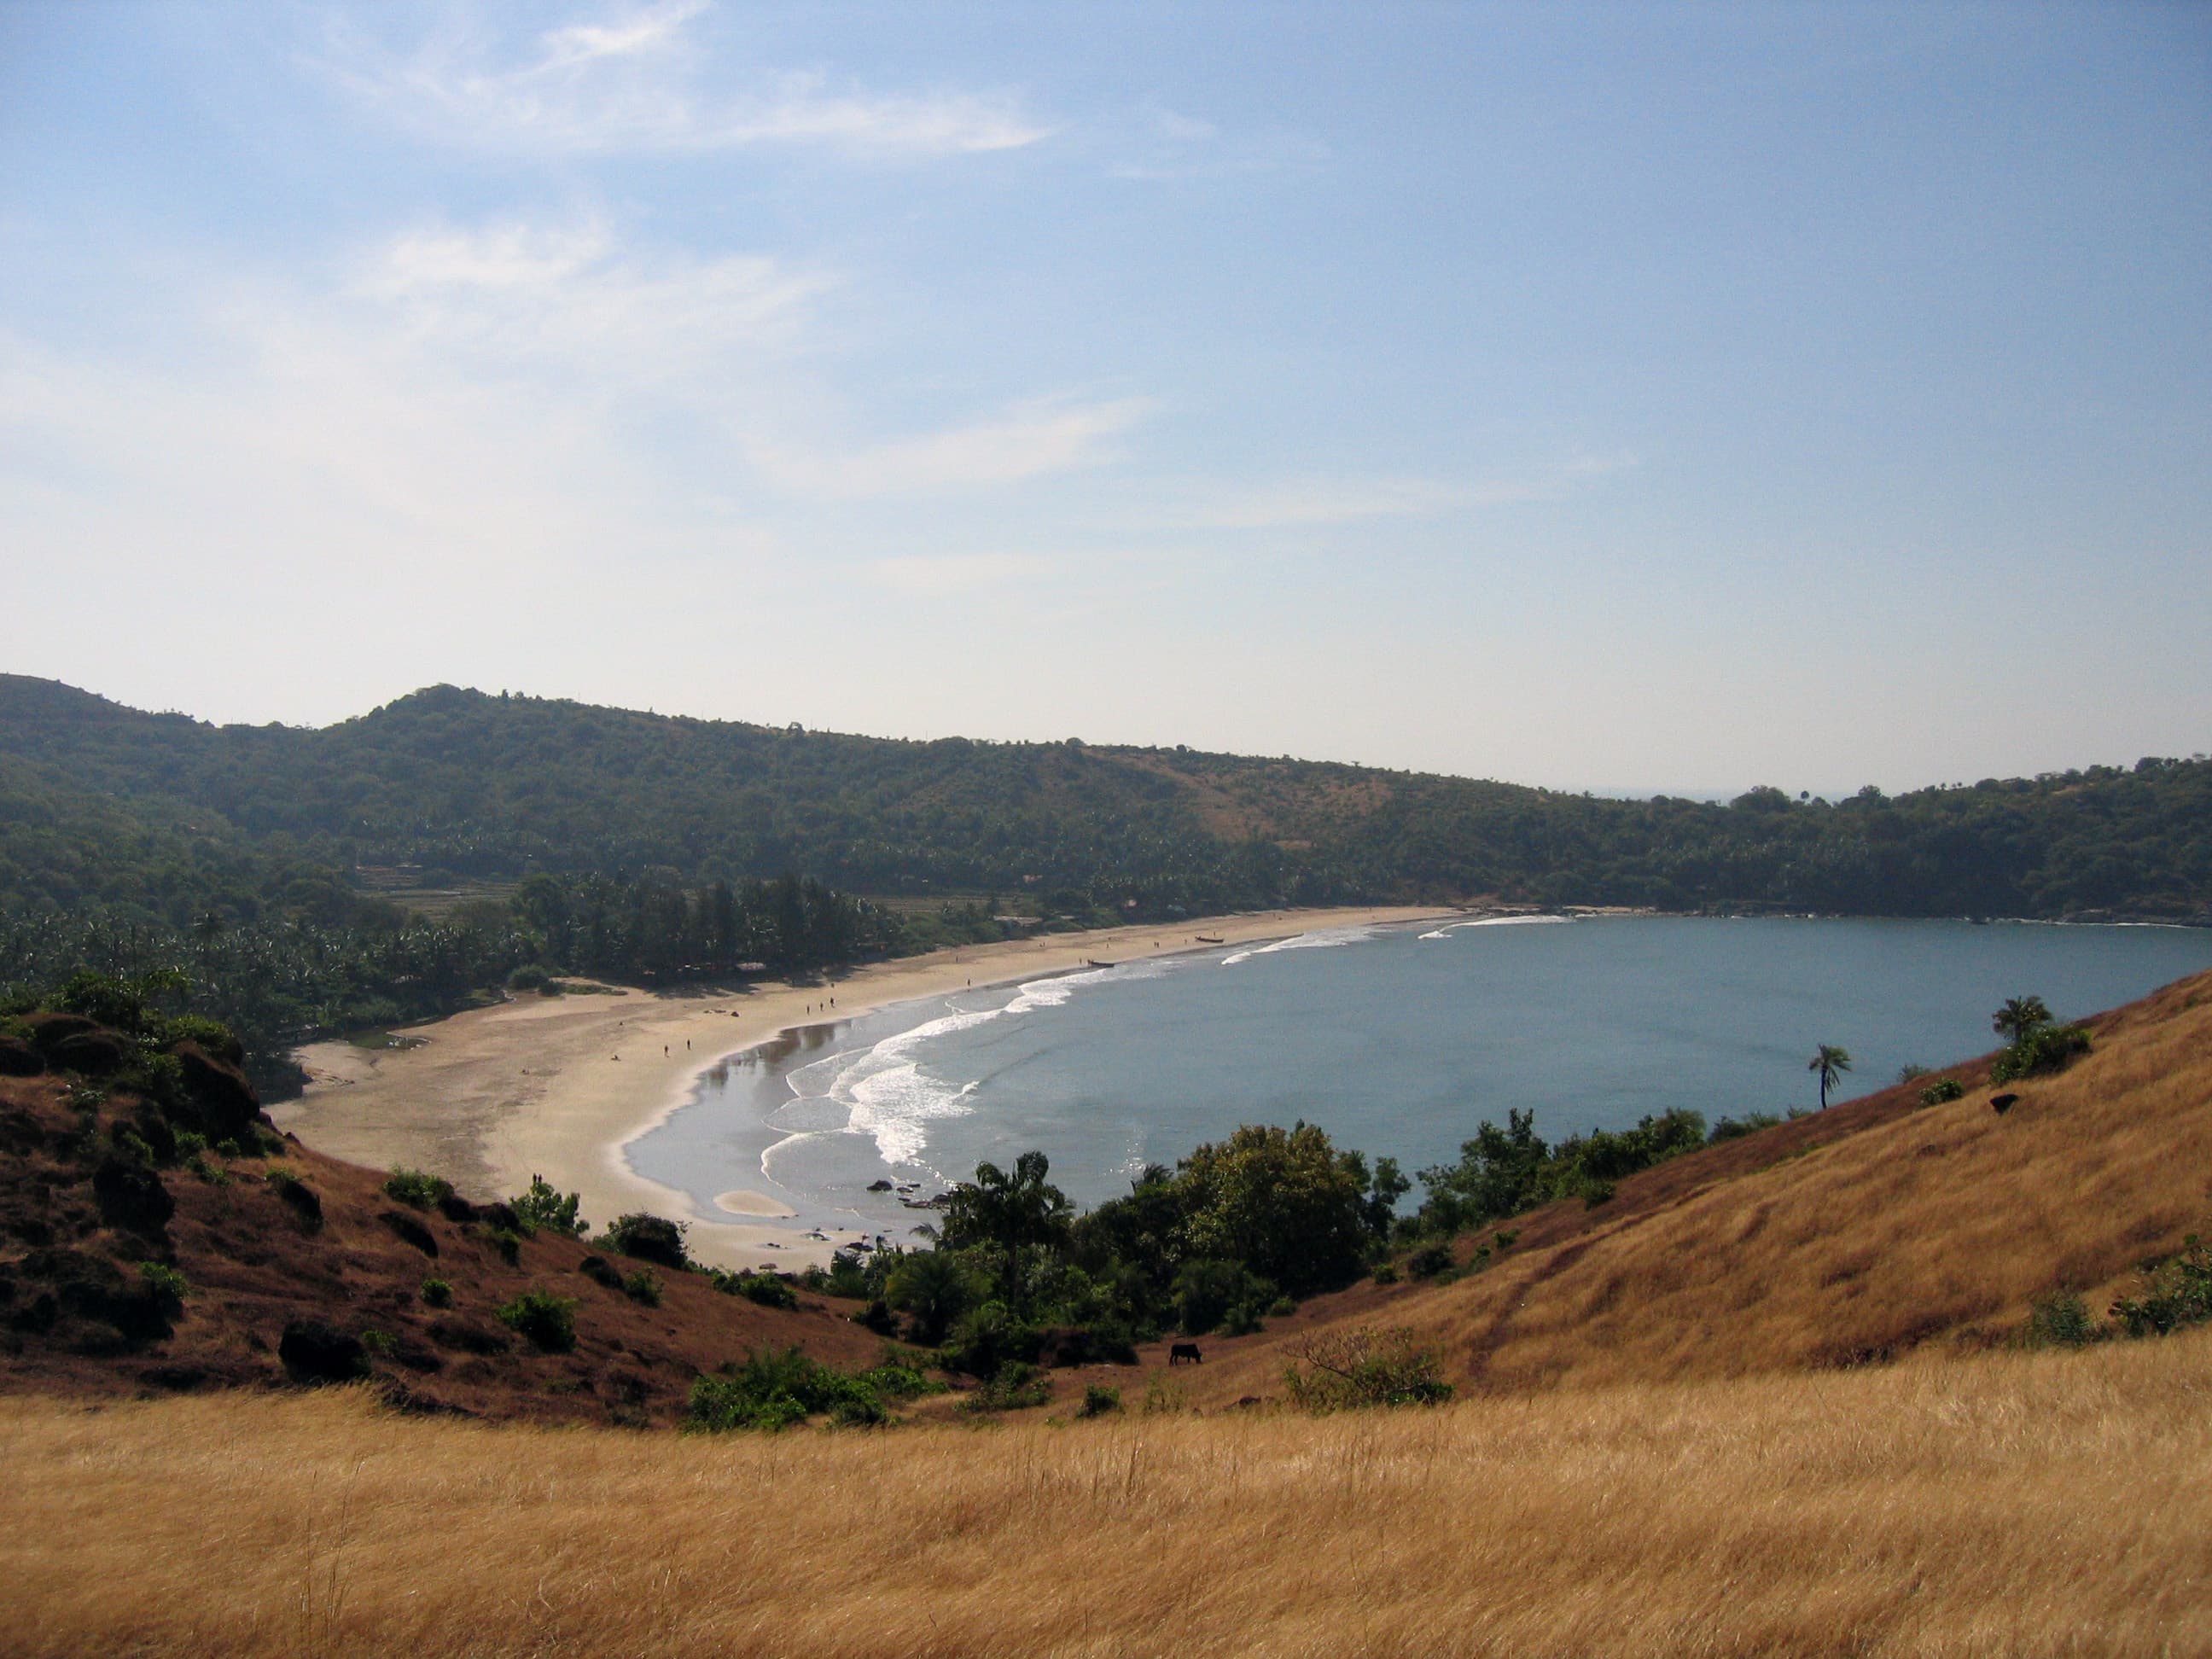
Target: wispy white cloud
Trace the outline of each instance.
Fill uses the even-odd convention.
[[[1103,139],[1109,156],[1104,166],[1109,176],[1132,179],[1214,179],[1322,163],[1332,155],[1328,144],[1313,136],[1283,129],[1227,133],[1212,121],[1154,106],[1142,109],[1117,131],[1109,131]]]
[[[1070,470],[1100,465],[1118,457],[1113,441],[1138,423],[1153,407],[1148,398],[1125,398],[1088,401],[1047,399],[1021,404],[996,417],[933,432],[844,450],[804,449],[775,440],[754,444],[751,458],[769,475],[787,488],[809,494],[854,498],[1007,484]]]
[[[1052,128],[1027,114],[1013,95],[951,89],[884,93],[806,70],[731,72],[702,47],[691,26],[709,9],[704,0],[671,0],[542,32],[519,54],[477,36],[447,33],[431,38],[407,54],[392,54],[350,37],[336,47],[329,67],[362,101],[428,138],[492,148],[568,154],[704,151],[775,144],[814,144],[884,157],[981,153],[1024,148],[1048,136]]]
[[[1179,526],[1229,530],[1273,529],[1328,526],[1389,518],[1432,518],[1458,511],[1560,498],[1581,481],[1635,465],[1633,456],[1583,457],[1521,476],[1465,482],[1421,477],[1310,477],[1285,479],[1200,498],[1172,520]]]
[[[514,367],[560,362],[609,385],[696,379],[722,371],[732,352],[784,352],[802,346],[816,300],[842,285],[838,275],[753,253],[702,258],[668,250],[629,251],[600,220],[545,225],[515,220],[476,228],[429,226],[404,233],[371,250],[346,285],[346,296],[379,310],[386,322],[415,338],[470,350]]]
[[[1044,562],[1030,556],[1000,553],[903,556],[875,560],[867,569],[880,584],[900,592],[925,597],[935,597],[1001,586],[1039,575],[1048,568]]]

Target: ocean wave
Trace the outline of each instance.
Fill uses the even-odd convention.
[[[1440,939],[1447,938],[1452,933],[1467,928],[1571,923],[1575,918],[1554,915],[1528,915],[1485,917],[1454,924],[1417,936],[1422,939]]]
[[[885,1164],[917,1164],[927,1143],[928,1121],[971,1113],[978,1083],[936,1077],[924,1066],[919,1052],[933,1041],[1007,1018],[1065,1005],[1079,988],[1109,981],[1152,978],[1167,971],[1167,963],[1144,962],[1032,981],[1019,986],[1016,995],[1001,1007],[950,1012],[883,1039],[861,1054],[836,1055],[804,1069],[835,1068],[825,1086],[776,1115],[811,1131],[837,1127],[872,1137]]]
[[[1254,957],[1292,950],[1334,948],[1377,938],[1382,931],[1378,927],[1363,925],[1295,935],[1270,944],[1234,952],[1222,959],[1221,967],[1233,966]]]
[[[952,1089],[925,1073],[918,1063],[910,1062],[873,1074],[854,1085],[848,1129],[872,1137],[882,1161],[891,1166],[917,1163],[928,1140],[925,1124],[931,1120],[965,1115],[973,1111],[977,1083],[971,1081]]]

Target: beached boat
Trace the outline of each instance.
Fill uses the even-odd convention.
[[[1223,938],[1206,935],[1195,935],[1198,942],[1208,945],[1220,945],[1225,942]]]
[[[1098,959],[1085,958],[1085,965],[1090,968],[1097,969],[1110,968],[1117,964],[1110,961]]]

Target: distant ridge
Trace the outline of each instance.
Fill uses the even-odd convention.
[[[1201,913],[1280,904],[1495,896],[1542,902],[1885,915],[2212,921],[2212,762],[2169,759],[1827,804],[1754,788],[1729,804],[1602,799],[1530,787],[1323,763],[1097,744],[896,740],[659,714],[434,685],[325,729],[210,725],[179,714],[149,714],[52,681],[0,675],[0,898],[20,904],[117,903],[164,913],[241,883],[262,888],[289,869],[415,866],[467,879],[513,880],[536,871],[664,875],[680,883],[799,870],[854,891],[891,894],[1078,891],[1090,905]]]

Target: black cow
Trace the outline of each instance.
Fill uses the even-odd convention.
[[[1169,1361],[1170,1366],[1185,1360],[1194,1364],[1202,1363],[1202,1355],[1197,1344],[1194,1342],[1175,1342],[1171,1346]]]

